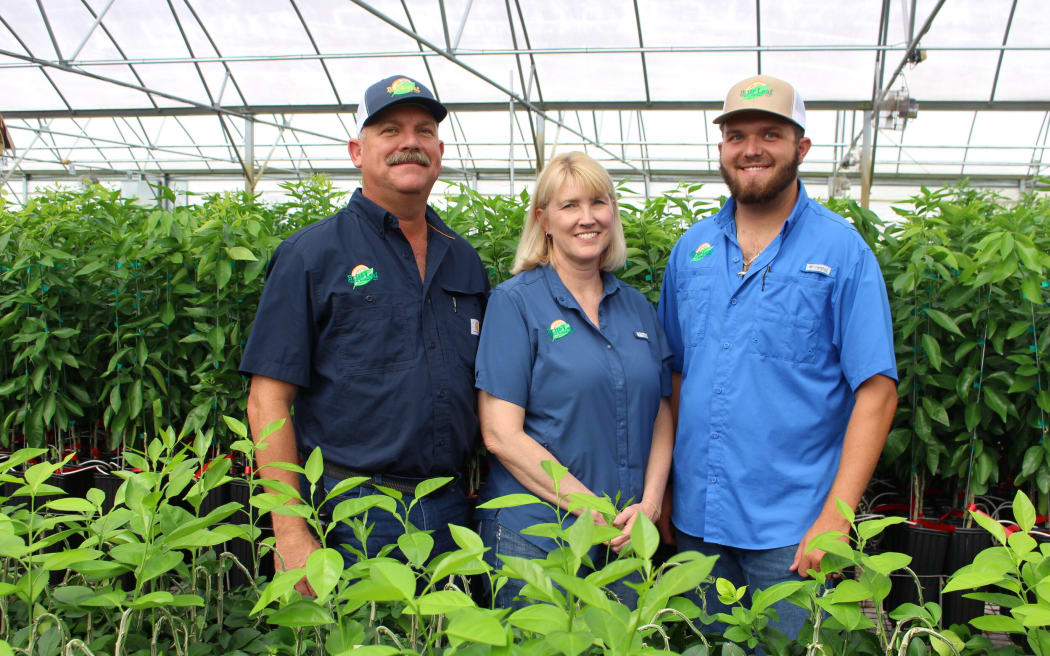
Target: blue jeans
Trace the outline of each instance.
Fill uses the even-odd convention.
[[[518,532],[502,525],[496,520],[479,520],[478,525],[478,532],[487,549],[483,557],[486,563],[495,569],[500,569],[503,565],[497,556],[502,555],[544,560],[547,555],[546,551],[530,542]],[[495,595],[494,604],[495,608],[504,608],[519,609],[532,604],[528,599],[518,599],[520,592],[525,585],[525,581],[517,578],[509,578]],[[607,585],[606,589],[613,593],[621,602],[633,609],[637,603],[637,592],[624,583],[629,582],[641,582],[641,574],[636,572],[624,578]],[[488,577],[482,577],[489,599],[492,594],[491,583]],[[603,566],[591,551],[595,566]],[[586,575],[585,571],[581,568],[580,576]],[[612,554],[609,560],[614,559],[616,554]],[[604,555],[604,547],[600,552]]]
[[[675,528],[678,551],[696,551],[706,555],[716,555],[718,559],[711,573],[712,578],[725,578],[738,587],[748,585],[748,592],[741,602],[750,607],[752,591],[768,588],[779,582],[801,580],[800,576],[789,569],[797,549],[797,545],[764,550],[752,550],[730,547],[706,542],[702,539],[685,533]],[[793,640],[797,639],[799,632],[809,615],[806,610],[783,599],[771,606],[779,617],[779,621],[771,621],[769,625],[777,627]],[[715,587],[712,583],[707,588],[705,594],[707,614],[724,613],[731,614],[731,609],[719,601]],[[724,623],[718,622],[710,625],[709,631],[722,634],[727,627]],[[688,594],[696,603],[700,603],[699,596],[694,591]]]
[[[418,529],[430,531],[435,544],[429,558],[458,549],[448,528],[449,523],[470,528],[472,524],[472,509],[461,480],[457,480],[420,499],[409,515],[409,522]],[[347,568],[355,563],[358,557],[341,545],[345,544],[364,551],[370,557],[375,556],[384,545],[397,543],[397,538],[405,532],[401,522],[385,510],[373,507],[367,512],[368,522],[373,528],[367,539],[366,551],[356,538],[350,524],[339,522],[326,538],[327,546],[340,550]],[[356,498],[382,493],[367,484],[361,484],[331,500],[326,506],[330,513],[338,503],[347,499]],[[326,494],[340,481],[325,474],[321,482]],[[404,561],[404,556],[396,547],[389,555]],[[411,503],[414,497],[404,493],[403,500],[406,505]],[[399,515],[403,511],[398,503]]]

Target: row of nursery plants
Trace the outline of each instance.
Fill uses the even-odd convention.
[[[433,554],[433,538],[406,521],[398,541],[346,568],[312,502],[288,505],[289,499],[312,499],[324,466],[317,450],[300,466],[288,465],[308,482],[304,491],[261,486],[253,475],[233,477],[228,458],[208,459],[213,430],[196,430],[188,441],[169,428],[154,433],[141,450],[129,449],[125,456],[135,471],[123,471],[111,505],[98,487],[71,497],[49,482],[64,462],[44,460],[45,448],[22,448],[0,464],[0,654],[109,654],[202,656],[206,654],[312,654],[382,656],[397,654],[666,654],[739,656],[760,647],[766,654],[1050,654],[1050,543],[1036,541],[1036,507],[1019,491],[1012,502],[1012,525],[1006,527],[976,509],[972,514],[993,543],[952,575],[945,590],[997,604],[1002,613],[974,619],[969,625],[946,626],[938,603],[927,600],[890,606],[891,576],[910,573],[910,555],[872,547],[884,530],[905,521],[902,516],[862,520],[840,502],[851,534],[827,533],[814,545],[829,552],[811,578],[750,593],[723,580],[709,580],[714,559],[691,552],[657,560],[658,530],[643,517],[634,525],[629,548],[597,570],[587,554],[617,532],[585,512],[567,529],[558,521],[564,512],[550,506],[551,522],[527,530],[554,538],[559,546],[545,559],[505,558],[497,570],[484,562],[482,541],[470,527],[450,526],[457,548],[446,554]],[[270,580],[259,575],[261,562],[272,557],[273,540],[259,526],[269,512],[302,515],[318,534],[321,546],[301,568],[276,573]],[[377,487],[368,495],[340,501],[331,514],[363,536],[376,512],[407,518],[410,506],[398,491]],[[484,579],[497,588],[511,578],[524,580],[528,605],[518,610],[495,609],[475,593]],[[812,618],[794,641],[770,626],[774,603],[785,600],[809,610]],[[732,612],[710,616],[682,594],[712,584]],[[572,503],[611,520],[617,510],[609,499],[571,494]],[[237,438],[230,446],[250,458],[254,447],[242,422],[223,416],[223,426]],[[620,603],[606,587],[631,575],[639,598],[634,608]],[[209,494],[235,484],[248,489],[247,501],[207,506]],[[491,500],[493,508],[543,502],[524,493]],[[431,494],[451,479],[431,479],[418,485],[415,499]],[[1008,633],[1017,642],[994,645],[981,631]],[[293,586],[305,575],[317,597],[302,597]],[[544,465],[556,488],[565,470],[549,461]],[[367,482],[356,477],[342,482],[328,498]],[[718,635],[707,630],[716,620],[729,627]]]
[[[77,463],[142,444],[148,425],[181,422],[181,432],[217,425],[216,452],[227,452],[232,439],[217,417],[244,411],[247,381],[236,370],[254,315],[267,259],[284,236],[339,209],[346,194],[321,177],[283,184],[288,200],[268,204],[242,194],[207,195],[199,205],[169,209],[142,207],[103,187],[53,191],[17,209],[0,202],[0,379],[0,448],[44,446],[57,457],[74,452]],[[923,192],[895,209],[899,217],[881,219],[852,201],[834,200],[829,204],[852,221],[878,255],[890,294],[900,377],[898,414],[885,451],[883,473],[909,494],[894,505],[905,507],[911,519],[960,511],[977,496],[1024,484],[1045,516],[1050,492],[1050,441],[1046,440],[1050,409],[1050,281],[1050,198],[1037,192],[1012,202],[989,191],[958,186]],[[618,275],[656,301],[669,251],[686,227],[716,211],[717,203],[696,199],[697,186],[683,186],[646,202],[622,202],[621,210],[628,246],[628,264]],[[507,278],[529,198],[527,191],[515,196],[483,196],[462,185],[437,205],[445,221],[475,245],[495,284]],[[171,191],[161,189],[161,203],[175,200]]]
[[[199,205],[171,209],[145,208],[99,185],[77,190],[55,190],[17,210],[0,200],[0,341],[6,345],[0,353],[0,447],[47,447],[58,457],[74,452],[79,463],[130,446],[141,447],[148,426],[182,421],[181,433],[219,424],[218,416],[244,411],[248,385],[237,369],[263,284],[266,262],[280,241],[298,229],[337,211],[347,195],[321,176],[283,185],[289,200],[269,205],[241,193],[206,196]],[[623,204],[623,217],[630,247],[630,261],[621,275],[656,301],[666,258],[684,226],[714,210],[713,203],[690,198],[696,187],[684,187],[644,205]],[[526,192],[517,197],[484,197],[464,186],[440,208],[449,225],[469,238],[482,257],[494,284],[507,278],[529,198]],[[234,436],[221,429],[215,447],[227,448]],[[175,200],[171,191],[161,190],[161,204]]]

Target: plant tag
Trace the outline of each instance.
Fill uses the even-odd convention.
[[[636,338],[646,340],[650,339],[647,333],[642,331],[636,331],[634,334]]]
[[[827,265],[823,264],[811,263],[807,263],[804,270],[808,272],[813,272],[822,274],[826,276],[831,276],[831,267]]]
[[[475,318],[470,318],[470,333],[474,336],[478,336],[480,332],[480,321]]]

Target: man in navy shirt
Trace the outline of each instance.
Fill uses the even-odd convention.
[[[262,476],[296,486],[296,475],[267,464],[292,461],[320,446],[325,460],[324,490],[349,477],[366,475],[371,481],[336,499],[376,493],[373,483],[399,489],[410,502],[416,483],[429,477],[457,476],[475,447],[478,432],[473,370],[483,308],[490,283],[474,248],[446,226],[426,202],[440,171],[443,148],[437,128],[448,112],[423,85],[405,76],[393,76],[368,87],[358,111],[359,136],[349,140],[349,154],[363,176],[361,185],[343,210],[290,236],[275,251],[240,371],[253,375],[247,413],[256,441],[264,427],[279,418],[287,421],[256,454]],[[454,547],[447,525],[470,525],[470,508],[459,480],[422,499],[408,518],[416,528],[433,531],[434,555]],[[274,514],[278,569],[299,569],[320,545],[301,517]],[[329,538],[330,546],[347,544],[372,556],[402,533],[400,522],[377,508],[367,517],[375,526],[365,546],[355,541],[350,527],[341,523]],[[305,577],[296,587],[304,594],[313,593]],[[348,565],[355,560],[353,552],[342,549]]]
[[[720,556],[713,574],[754,590],[807,575],[808,569],[818,569],[824,552],[806,549],[813,536],[832,530],[848,532],[848,524],[836,508],[836,497],[856,507],[881,452],[896,406],[896,372],[890,312],[883,278],[872,251],[848,222],[809,198],[796,172],[812,143],[804,135],[806,109],[790,84],[768,76],[755,76],[734,85],[715,124],[721,124],[720,170],[733,195],[718,214],[691,227],[671,252],[658,310],[672,351],[672,405],[678,417],[673,470],[673,521],[679,548]],[[802,609],[782,601],[775,605],[781,629],[794,638],[806,619]],[[711,588],[707,612],[726,612]]]

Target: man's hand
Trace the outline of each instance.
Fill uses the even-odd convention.
[[[799,544],[792,564],[788,570],[795,571],[803,578],[809,577],[808,571],[812,569],[819,572],[821,561],[825,554],[823,550],[815,549],[807,553],[806,550],[811,540],[820,534],[831,531],[838,531],[846,534],[849,530],[849,523],[841,516],[825,519],[822,514],[804,535]]]
[[[276,551],[274,555],[276,571],[283,571],[304,568],[309,555],[320,548],[320,545],[310,532],[301,532],[297,531],[278,540]],[[294,589],[305,597],[317,597],[315,592],[305,576],[295,584]]]
[[[643,513],[655,524],[660,516],[660,509],[654,503],[643,500],[642,502],[625,507],[613,520],[613,525],[622,529],[621,535],[611,539],[609,543],[614,552],[619,553],[629,542],[633,525],[639,513]]]

